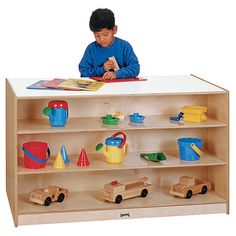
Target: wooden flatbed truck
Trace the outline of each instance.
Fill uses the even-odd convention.
[[[112,181],[111,183],[105,184],[103,191],[102,190],[103,199],[108,201],[117,203],[118,204],[122,202],[122,200],[139,196],[143,197],[143,198],[147,196],[148,193],[152,192],[152,185],[147,183],[147,177],[143,177],[138,179],[130,180],[124,182]]]
[[[211,190],[211,184],[209,181],[201,180],[198,179],[193,177],[185,176],[181,176],[179,179],[179,183],[173,185],[169,193],[173,195],[189,199],[193,196],[192,195],[200,193],[202,194],[206,194],[208,190]]]

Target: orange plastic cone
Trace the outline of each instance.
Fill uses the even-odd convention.
[[[77,166],[89,166],[89,162],[87,154],[84,148],[81,150],[81,152],[77,162]]]

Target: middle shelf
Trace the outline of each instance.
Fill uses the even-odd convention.
[[[39,169],[28,169],[24,167],[24,162],[23,157],[18,157],[18,175],[36,174],[45,173],[53,173],[74,172],[93,171],[116,170],[143,169],[152,168],[167,168],[186,167],[213,166],[226,165],[226,162],[222,160],[214,154],[205,151],[205,155],[201,159],[197,161],[184,161],[180,160],[178,152],[164,152],[167,159],[163,161],[157,162],[152,162],[144,159],[140,157],[140,152],[130,152],[121,164],[112,164],[108,163],[103,155],[99,153],[97,154],[88,154],[90,165],[86,167],[78,167],[77,162],[79,154],[77,155],[69,155],[70,163],[65,169],[53,169],[53,163],[55,160],[55,156],[51,156],[45,168]]]

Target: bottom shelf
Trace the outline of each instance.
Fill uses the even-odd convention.
[[[122,201],[122,203],[117,204],[104,201],[101,197],[100,192],[96,191],[80,192],[75,192],[69,193],[69,197],[62,203],[58,203],[56,202],[47,207],[29,202],[27,195],[19,195],[18,204],[19,208],[18,215],[18,224],[28,224],[51,223],[59,222],[91,220],[109,219],[130,218],[175,215],[195,214],[218,213],[226,213],[226,200],[219,196],[213,191],[204,195],[198,194],[189,199],[174,197],[168,194],[168,188],[163,188],[162,190],[158,189],[151,193],[145,198],[138,197]]]

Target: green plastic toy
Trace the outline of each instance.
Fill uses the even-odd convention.
[[[140,157],[145,158],[145,159],[150,161],[157,162],[164,160],[166,160],[166,155],[165,157],[164,153],[142,153],[141,152]]]
[[[119,119],[111,115],[107,115],[103,117],[102,116],[102,120],[104,124],[113,125],[117,125],[117,124],[119,120]]]

